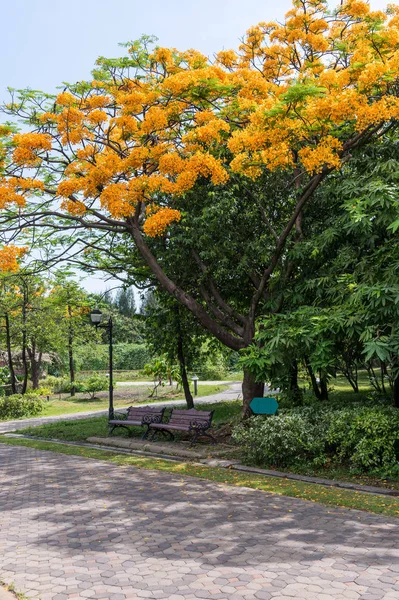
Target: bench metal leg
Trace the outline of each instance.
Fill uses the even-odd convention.
[[[113,435],[112,434],[114,430],[117,426],[118,425],[111,425],[113,426],[109,426],[109,435]]]
[[[191,448],[191,447],[195,445],[197,441],[199,436],[204,436],[212,440],[212,441],[215,445],[218,443],[216,439],[211,434],[199,429],[195,429],[193,437],[189,447]]]
[[[149,433],[150,429],[150,425],[148,424],[146,424],[147,429],[144,432],[141,438],[143,440],[147,439],[147,437]]]
[[[216,439],[212,434],[204,432],[203,435],[207,437],[212,440],[213,443],[216,444],[218,443]]]
[[[157,429],[153,429],[151,437],[149,439],[151,442],[154,441],[156,433],[157,433]]]
[[[154,429],[152,435],[150,439],[150,441],[154,441],[156,433],[160,432],[164,437],[170,436],[170,440],[173,441],[175,438],[172,432],[166,429]]]
[[[115,428],[120,427],[121,427],[125,428],[128,432],[129,436],[131,435],[131,431],[128,426],[116,424],[111,427],[110,430],[109,434],[111,435]]]
[[[189,448],[190,446],[190,448],[195,445],[200,434],[200,432],[199,430],[195,430],[194,434],[191,441]]]

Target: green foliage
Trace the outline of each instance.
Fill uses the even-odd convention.
[[[19,418],[39,415],[44,410],[44,401],[36,394],[27,394],[23,395],[19,394],[15,394],[7,397],[0,397],[0,419],[15,419]]]
[[[114,354],[114,358],[113,365],[115,370],[141,370],[150,359],[150,354],[146,346],[139,344],[131,344],[123,343],[121,344],[115,344],[113,348]],[[78,371],[98,371],[107,370],[109,366],[109,347],[105,344],[93,344],[78,347],[75,354]]]
[[[347,410],[338,411],[330,420],[328,429],[326,433],[326,439],[332,450],[336,455],[336,459],[343,462],[347,461],[356,468],[363,470],[383,469],[389,471],[395,467],[399,453],[399,411],[394,408],[377,408],[363,407],[355,411]]]
[[[94,399],[97,392],[107,389],[109,385],[109,380],[108,378],[97,375],[90,377],[83,381],[77,383],[82,385],[81,392],[89,394],[90,399]]]
[[[254,417],[247,423],[237,426],[233,432],[233,437],[241,446],[246,460],[256,464],[266,464],[284,467],[309,460],[318,462],[323,456],[324,447],[319,428],[298,414],[290,414],[292,415],[276,416],[270,418]]]
[[[0,385],[5,385],[9,384],[11,379],[10,376],[10,371],[8,367],[6,366],[2,367],[0,367]]]
[[[65,387],[68,383],[68,381],[62,377],[58,377],[51,375],[47,375],[42,381],[41,379],[41,384],[51,390],[51,393],[57,394],[66,391]]]
[[[119,344],[114,346],[114,368],[121,370],[138,370],[143,369],[144,365],[150,360],[151,356],[147,346],[140,344],[129,344]]]
[[[365,406],[355,404],[346,407],[338,406],[322,407],[318,405],[281,411],[278,416],[251,418],[248,423],[236,427],[233,433],[235,439],[240,445],[245,460],[262,465],[274,465],[280,467],[288,467],[303,464],[319,466],[330,464],[343,464],[358,472],[376,472],[384,475],[396,472],[399,455],[399,410],[373,400]]]
[[[171,362],[165,354],[164,356],[154,358],[151,362],[145,365],[143,371],[144,375],[153,379],[154,387],[150,397],[157,393],[158,388],[164,386],[167,381],[176,381],[178,385],[181,385],[181,375],[179,366]]]

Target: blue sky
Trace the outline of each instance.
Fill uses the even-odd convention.
[[[234,48],[247,29],[260,21],[281,20],[291,5],[290,0],[207,0],[153,0],[149,2],[134,0],[11,0],[2,4],[0,14],[3,25],[0,40],[0,55],[2,59],[0,74],[0,102],[8,99],[7,87],[40,89],[52,93],[64,81],[73,82],[89,78],[96,59],[99,55],[111,57],[123,54],[123,50],[117,43],[136,39],[143,34],[157,35],[160,45],[175,47],[179,49],[195,48],[210,56],[221,49]],[[91,289],[104,289],[104,283],[91,277],[86,286]],[[381,0],[371,0],[371,6],[375,9],[382,8],[387,4]]]

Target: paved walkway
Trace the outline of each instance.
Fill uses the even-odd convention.
[[[42,425],[48,423],[67,420],[77,420],[92,417],[104,416],[108,414],[107,410],[92,411],[64,414],[55,416],[41,417],[9,421],[0,421],[0,434],[18,430],[28,427],[33,427]],[[235,400],[241,396],[241,383],[237,382],[231,384],[227,390],[212,395],[201,397],[195,400],[195,405],[204,405],[218,402]],[[166,406],[171,407],[184,405],[184,400],[159,402],[145,403],[137,403],[136,406]],[[118,411],[123,409],[120,407],[116,407]]]
[[[149,598],[175,600],[213,599],[218,600],[286,600],[290,598],[309,600],[397,600],[399,596],[399,521],[342,509],[329,509],[317,504],[165,473],[117,466],[105,462],[0,444],[0,580],[13,583],[30,598],[45,600],[99,599],[120,600]]]

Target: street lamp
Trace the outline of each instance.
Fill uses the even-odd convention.
[[[194,395],[196,396],[198,392],[197,386],[198,382],[199,379],[197,375],[194,375],[192,378],[192,379],[194,386]]]
[[[102,319],[103,315],[101,311],[97,308],[90,311],[90,319],[92,324],[95,325],[96,329],[100,327],[108,330],[109,334],[109,409],[108,413],[109,417],[109,420],[114,420],[113,388],[113,324],[112,319],[110,316],[107,323],[102,323]]]

